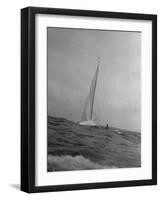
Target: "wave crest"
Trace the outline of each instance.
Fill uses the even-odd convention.
[[[97,169],[105,169],[118,168],[114,166],[112,166],[102,165],[94,162],[89,159],[88,159],[81,155],[74,156],[68,155],[56,156],[48,155],[48,171],[63,171],[76,170],[80,170]]]

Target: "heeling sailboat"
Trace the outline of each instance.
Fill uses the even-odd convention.
[[[94,104],[95,96],[97,81],[98,74],[100,63],[100,57],[98,57],[98,63],[97,68],[91,83],[89,94],[86,100],[84,110],[81,118],[81,122],[78,123],[81,125],[94,126],[96,125],[93,119],[93,114]]]

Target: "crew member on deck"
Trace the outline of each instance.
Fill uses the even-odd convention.
[[[107,122],[106,129],[109,129],[108,123]]]

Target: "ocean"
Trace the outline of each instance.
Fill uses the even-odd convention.
[[[113,127],[109,127],[107,130],[105,127],[97,126],[92,127],[88,126],[82,126],[77,123],[68,120],[63,118],[59,118],[48,116],[48,124],[47,139],[48,143],[47,148],[47,172],[59,171],[82,170],[104,169],[119,168],[132,168],[141,167],[141,133],[120,129]]]

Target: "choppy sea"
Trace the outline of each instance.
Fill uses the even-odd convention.
[[[47,168],[47,172],[58,171],[83,170],[94,169],[122,168],[130,168],[141,167],[141,133],[129,131],[112,127],[109,127],[109,129],[99,126],[93,127],[85,126],[81,126],[76,123],[63,118],[59,118],[48,116],[48,145]],[[122,134],[118,134],[117,130]]]

